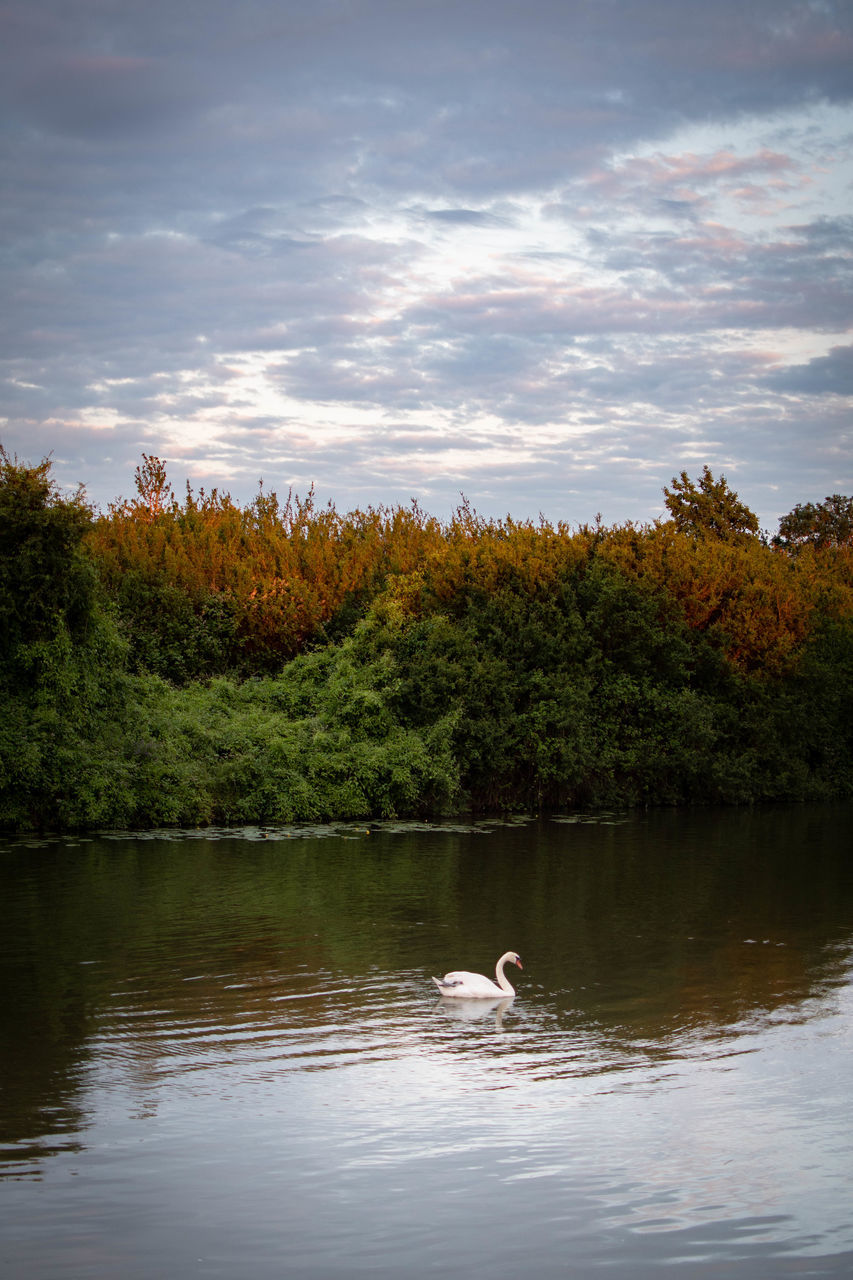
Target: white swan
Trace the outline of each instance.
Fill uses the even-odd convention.
[[[515,995],[515,991],[504,974],[504,966],[508,961],[522,968],[521,958],[514,952],[508,951],[498,961],[496,967],[497,984],[482,974],[463,971],[453,971],[446,974],[443,979],[432,977],[442,996],[465,999],[500,998]]]

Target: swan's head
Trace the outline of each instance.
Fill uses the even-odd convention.
[[[523,969],[522,962],[520,956],[516,953],[511,953],[509,957],[510,961],[516,965],[519,969]]]

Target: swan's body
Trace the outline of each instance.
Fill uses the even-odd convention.
[[[504,973],[504,965],[510,961],[522,969],[521,958],[514,952],[508,951],[498,961],[496,967],[496,982],[481,974],[464,971],[453,971],[446,974],[443,979],[432,977],[442,996],[464,999],[497,999],[514,996],[515,992]]]

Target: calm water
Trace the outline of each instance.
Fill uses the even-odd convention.
[[[301,1277],[585,1277],[850,1276],[853,1261],[853,807],[835,806],[747,812],[713,811],[463,827],[218,832],[0,844],[0,1271],[6,1278]],[[512,948],[525,960],[510,1004],[462,1006],[438,998],[429,976],[459,966],[490,972],[500,952]]]

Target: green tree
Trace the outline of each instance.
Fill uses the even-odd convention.
[[[81,485],[72,497],[64,497],[50,475],[51,463],[48,457],[36,466],[26,466],[0,446],[0,656],[8,676],[38,664],[39,656],[58,641],[76,642],[87,633],[96,607],[97,579],[94,568],[80,547],[92,521],[92,514]]]
[[[853,498],[835,494],[826,497],[823,503],[797,504],[793,510],[781,518],[778,533],[772,540],[774,546],[793,551],[809,545],[817,548],[853,546]]]
[[[82,544],[93,519],[82,488],[67,498],[52,479],[49,458],[34,467],[23,464],[0,447],[0,807],[0,827],[16,829],[97,825],[116,818],[116,796],[132,772],[122,759],[122,744],[126,739],[127,688],[124,668],[126,651],[101,593],[96,571]]]
[[[738,497],[737,493],[730,488],[724,475],[715,481],[709,467],[705,464],[701,477],[695,482],[689,479],[686,471],[682,471],[680,477],[673,477],[671,489],[664,487],[665,503],[679,532],[698,537],[710,537],[728,541],[736,541],[759,534],[758,518]]]

